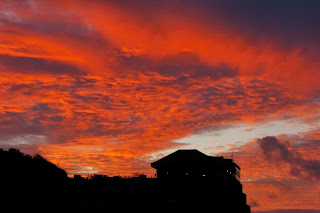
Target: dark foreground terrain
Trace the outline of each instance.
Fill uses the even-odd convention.
[[[0,159],[1,173],[0,182],[2,198],[1,201],[1,209],[8,209],[4,212],[121,212],[199,212],[203,211],[210,212],[250,212],[250,208],[242,205],[246,198],[239,196],[238,190],[242,192],[241,184],[236,182],[230,184],[218,183],[214,183],[204,180],[186,180],[160,181],[155,178],[147,178],[143,175],[131,178],[111,177],[96,175],[89,179],[85,179],[78,176],[74,178],[68,178],[66,172],[48,161],[39,155],[33,156],[26,155],[15,149],[11,149],[7,151],[0,149]]]

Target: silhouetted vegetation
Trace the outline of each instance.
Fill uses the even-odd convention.
[[[2,201],[2,209],[11,209],[7,212],[19,212],[23,211],[42,212],[153,212],[238,212],[249,213],[250,209],[246,204],[246,198],[242,191],[242,186],[236,179],[232,180],[229,178],[219,182],[212,182],[207,176],[206,179],[189,178],[171,179],[147,178],[144,174],[136,177],[124,178],[118,176],[114,177],[110,177],[103,175],[93,175],[88,178],[84,178],[79,175],[75,175],[74,178],[68,178],[66,172],[39,155],[34,156],[26,155],[15,149],[6,150],[0,150],[1,182],[1,191],[5,198]]]

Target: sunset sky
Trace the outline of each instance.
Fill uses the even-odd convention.
[[[222,155],[228,158],[232,156],[241,168],[241,180],[252,212],[301,213],[320,212],[320,9],[320,0],[159,0],[0,0],[0,148],[15,148],[32,155],[38,153],[65,170],[69,175],[93,173],[128,176],[137,172],[153,176],[155,172],[150,163],[178,149],[196,149],[208,155]]]

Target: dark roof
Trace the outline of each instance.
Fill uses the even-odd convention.
[[[205,165],[222,164],[220,163],[227,164],[233,164],[240,169],[238,165],[234,163],[232,159],[225,159],[221,156],[222,157],[216,157],[208,156],[205,154],[195,149],[191,149],[187,150],[178,150],[152,163],[151,164],[152,167],[156,169],[162,167],[188,165]]]

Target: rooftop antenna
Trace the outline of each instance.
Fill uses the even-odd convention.
[[[233,161],[233,150],[231,154],[231,158]]]

